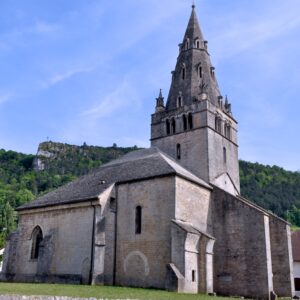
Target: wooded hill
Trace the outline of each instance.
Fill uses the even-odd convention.
[[[59,143],[46,142],[41,144],[38,149],[37,155],[29,155],[10,151],[0,150],[0,247],[2,246],[7,235],[16,228],[17,217],[14,211],[15,208],[49,191],[69,182],[77,177],[85,174],[104,163],[119,157],[131,151],[139,149],[136,146],[124,148],[114,145],[111,147],[103,147],[89,146],[85,144],[81,146],[77,146]],[[282,217],[287,219],[295,225],[300,226],[300,173],[287,171],[277,166],[266,166],[256,163],[240,161],[241,192],[243,196]]]

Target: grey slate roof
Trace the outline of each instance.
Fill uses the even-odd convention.
[[[171,175],[177,175],[207,188],[212,189],[210,185],[200,179],[190,172],[179,165],[178,163],[155,147],[147,149],[131,152],[116,160],[104,165],[88,174],[77,179],[45,195],[18,208],[19,211],[29,209],[57,205],[95,199],[105,190],[114,183],[119,183],[133,181],[162,176]]]

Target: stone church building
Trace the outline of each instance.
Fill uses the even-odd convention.
[[[221,96],[214,68],[210,60],[207,41],[203,37],[193,5],[191,16],[182,42],[179,46],[179,53],[168,97],[165,103],[161,92],[156,100],[155,112],[151,120],[151,148],[132,152],[99,168],[85,176],[18,208],[19,218],[18,228],[8,239],[5,253],[2,280],[26,282],[48,282],[150,287],[190,293],[216,293],[222,295],[235,295],[268,299],[273,291],[279,296],[291,296],[294,292],[290,234],[290,227],[285,221],[244,198],[240,194],[237,130],[237,122],[233,115],[230,102]]]

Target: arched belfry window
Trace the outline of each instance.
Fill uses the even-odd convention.
[[[222,132],[222,121],[220,116],[218,114],[215,118],[215,130],[220,133]]]
[[[195,42],[195,45],[198,50],[200,47],[200,41],[198,38]]]
[[[186,115],[184,115],[182,116],[183,126],[183,130],[186,131],[187,129],[187,119]]]
[[[38,226],[36,226],[33,231],[32,234],[32,242],[31,255],[31,259],[38,259],[41,245],[41,243],[43,239],[43,234],[41,228]]]
[[[137,206],[135,212],[135,233],[137,234],[141,234],[142,230],[142,208],[141,206]]]
[[[175,134],[176,132],[176,122],[174,118],[173,117],[171,121],[172,133]]]
[[[193,124],[193,116],[190,112],[188,115],[188,127],[189,129],[193,129],[194,125]]]
[[[180,96],[182,95],[178,96],[177,101],[177,107],[182,107],[183,105],[182,96]]]
[[[188,50],[189,48],[189,39],[186,39],[185,46],[185,50]]]
[[[227,151],[225,147],[223,147],[223,163],[226,164],[227,162]]]
[[[225,123],[224,128],[225,137],[229,139],[231,139],[231,127],[229,123]]]
[[[166,132],[168,136],[170,133],[170,122],[168,118],[166,121]]]

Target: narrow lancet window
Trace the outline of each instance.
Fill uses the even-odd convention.
[[[171,123],[172,129],[172,133],[175,134],[176,132],[176,122],[174,118],[172,118]]]
[[[194,270],[192,270],[192,282],[195,282],[196,280],[196,271]]]
[[[141,206],[137,206],[136,208],[135,215],[135,233],[137,234],[141,234],[142,230],[142,208]]]
[[[38,226],[36,227],[35,227],[32,233],[32,244],[31,255],[31,259],[38,259],[40,250],[41,243],[43,239],[43,236],[41,228]]]
[[[194,125],[193,127],[193,116],[190,112],[188,115],[188,127],[189,129],[193,129]]]
[[[215,68],[213,67],[210,68],[211,74],[211,76],[214,80],[215,78]]]
[[[226,164],[227,162],[227,151],[225,147],[223,147],[223,163]]]
[[[198,74],[199,78],[202,78],[202,68],[200,65],[198,68]]]
[[[168,118],[166,121],[166,132],[168,136],[170,133],[170,122]]]
[[[183,103],[182,102],[182,98],[180,95],[177,99],[177,107],[182,107]]]
[[[181,146],[182,145],[178,144],[176,146],[176,156],[179,161],[181,158]]]
[[[183,123],[183,130],[186,131],[187,129],[187,119],[186,115],[183,115],[182,119]]]
[[[200,47],[200,41],[198,40],[196,40],[196,48],[199,49]]]
[[[182,80],[185,80],[186,74],[186,70],[184,66],[182,69]]]

